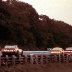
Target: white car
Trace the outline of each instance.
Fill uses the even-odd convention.
[[[67,47],[65,51],[64,50],[64,54],[72,54],[72,47]]]
[[[56,47],[51,50],[50,51],[51,54],[59,54],[63,53],[64,50],[63,49],[59,47]]]
[[[22,49],[18,49],[20,48],[16,45],[7,45],[2,49],[1,50],[2,54],[22,54]]]

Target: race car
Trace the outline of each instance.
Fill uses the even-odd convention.
[[[50,50],[51,55],[52,54],[61,54],[65,51],[63,49],[59,47],[56,47]]]
[[[23,51],[22,49],[18,49],[20,48],[16,45],[6,45],[5,47],[1,49],[2,55],[21,55]]]
[[[72,47],[67,47],[64,52],[64,54],[72,54]]]

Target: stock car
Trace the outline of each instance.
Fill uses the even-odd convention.
[[[65,51],[63,49],[59,47],[56,47],[50,50],[51,55],[52,54],[61,54]]]
[[[64,54],[72,54],[72,47],[67,47],[64,52]]]
[[[23,51],[22,49],[18,49],[20,48],[16,45],[6,45],[5,47],[1,49],[2,55],[21,55]]]

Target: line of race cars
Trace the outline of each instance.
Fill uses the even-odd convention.
[[[65,50],[59,47],[56,47],[50,50],[51,55],[52,54],[72,54],[72,47],[69,47],[65,49]]]
[[[0,53],[0,55],[22,55],[29,54],[33,55],[38,54],[72,54],[72,47],[69,47],[64,50],[63,49],[59,47],[50,48],[49,47],[47,51],[23,51],[22,49],[18,49],[20,48],[16,45],[7,45],[3,48],[1,48]]]

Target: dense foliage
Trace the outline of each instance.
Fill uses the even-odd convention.
[[[25,49],[36,50],[46,50],[48,48],[57,46],[65,48],[71,46],[72,46],[72,27],[66,23],[62,22],[64,21],[59,21],[52,19],[51,20],[48,16],[44,15],[38,15],[38,14],[34,8],[30,5],[29,4],[14,0],[9,0],[5,1],[5,2],[0,0],[0,45],[13,44],[17,44]]]

